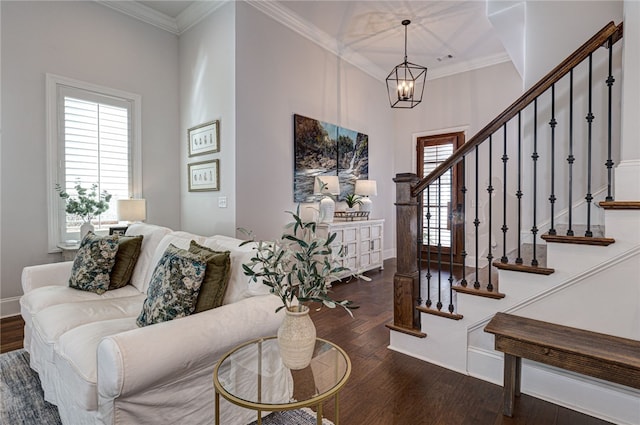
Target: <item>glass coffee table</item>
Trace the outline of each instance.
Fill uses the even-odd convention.
[[[262,412],[280,411],[315,406],[317,410],[317,424],[322,425],[322,407],[325,400],[334,397],[335,403],[335,424],[339,425],[339,393],[350,376],[351,364],[349,357],[339,346],[322,339],[317,339],[312,359],[309,366],[301,370],[290,370],[282,364],[276,337],[268,337],[251,341],[237,347],[221,358],[214,370],[215,404],[215,424],[220,425],[220,396],[239,406],[257,411],[257,424],[262,424]]]

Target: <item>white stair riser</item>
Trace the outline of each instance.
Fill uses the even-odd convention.
[[[605,230],[607,237],[614,238],[617,244],[619,242],[626,242],[632,244],[640,244],[640,210],[607,210],[605,216]]]
[[[582,245],[558,243],[547,243],[547,266],[556,270],[574,274],[599,264],[631,248],[633,245],[627,242],[616,240],[616,242],[608,246],[602,246]]]

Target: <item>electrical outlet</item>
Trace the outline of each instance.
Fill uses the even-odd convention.
[[[227,197],[222,196],[218,198],[218,207],[221,208],[227,208]]]

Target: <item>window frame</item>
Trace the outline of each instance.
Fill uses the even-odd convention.
[[[47,191],[48,229],[48,253],[62,252],[57,246],[62,240],[61,220],[65,213],[64,205],[54,187],[59,181],[61,170],[64,160],[64,152],[63,129],[59,128],[59,121],[58,116],[60,108],[65,106],[63,100],[59,98],[59,88],[64,87],[92,94],[120,99],[131,103],[131,129],[130,160],[131,190],[130,197],[142,198],[142,193],[141,124],[142,120],[141,109],[141,95],[94,84],[62,76],[46,73],[47,161]]]

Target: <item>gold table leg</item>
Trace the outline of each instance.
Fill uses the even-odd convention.
[[[216,390],[215,395],[215,423],[216,425],[220,425],[220,395]]]
[[[322,419],[323,415],[322,410],[322,403],[320,403],[317,408],[317,425],[322,425]]]
[[[339,397],[338,393],[336,393],[335,398],[335,425],[339,425]]]

